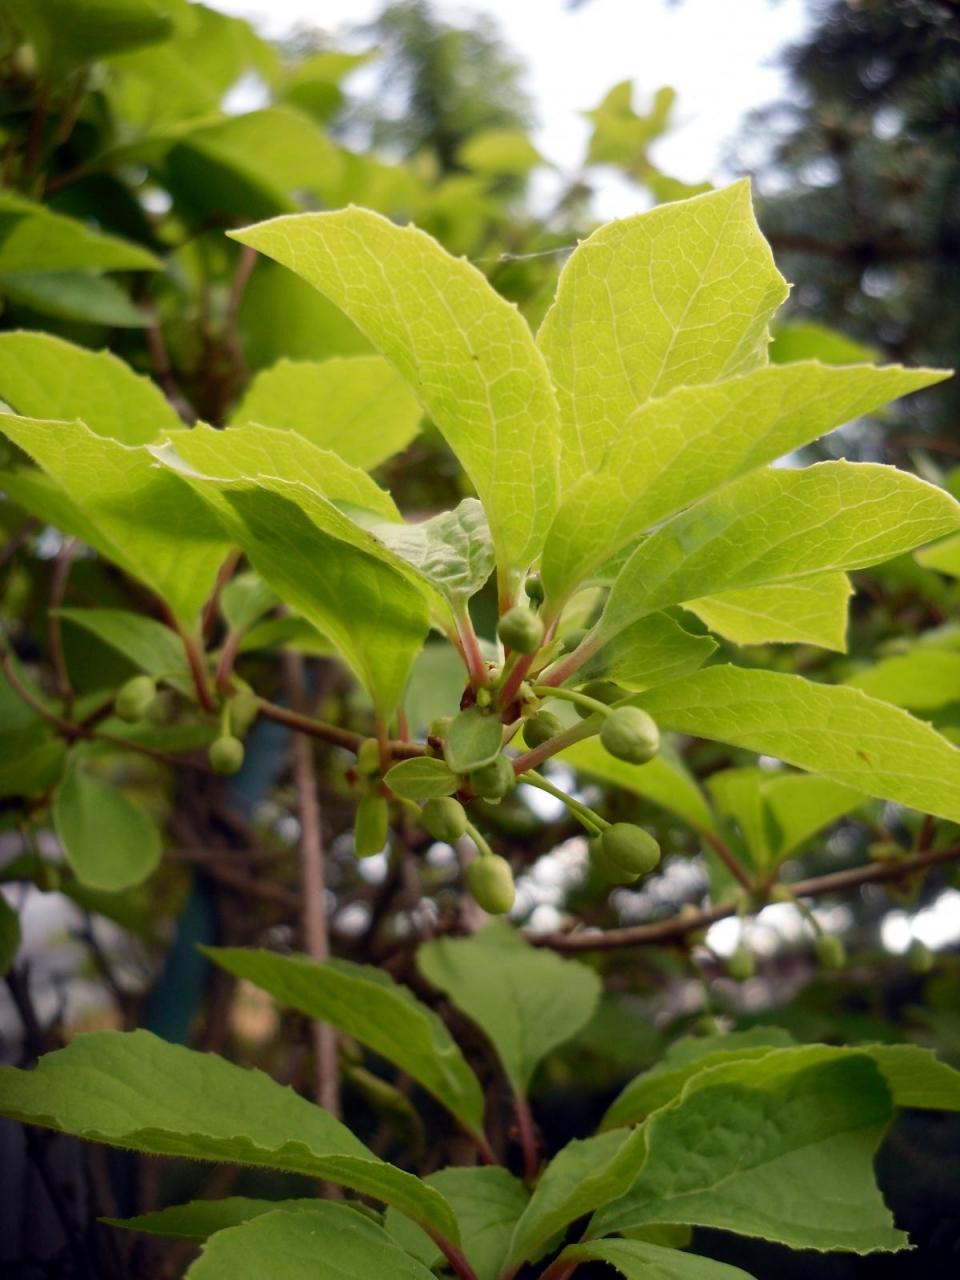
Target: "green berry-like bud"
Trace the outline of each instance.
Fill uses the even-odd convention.
[[[497,629],[499,637],[505,647],[523,654],[532,654],[538,649],[542,641],[544,629],[542,620],[530,609],[524,606],[514,606],[500,618]]]
[[[846,967],[847,960],[846,949],[843,942],[838,936],[830,934],[821,934],[816,938],[815,945],[816,957],[821,968],[832,971],[839,971]]]
[[[453,717],[449,716],[443,716],[433,719],[428,727],[427,736],[441,740],[445,738]]]
[[[725,1033],[725,1028],[722,1022],[716,1016],[709,1014],[702,1014],[696,1021],[693,1026],[692,1030],[695,1035],[704,1037],[721,1035]]]
[[[746,981],[754,977],[756,972],[756,962],[753,953],[745,947],[740,946],[726,960],[725,967],[729,977],[738,982]]]
[[[500,800],[512,790],[515,785],[516,779],[511,761],[505,755],[499,755],[490,763],[469,773],[468,778],[471,788],[478,797],[488,800]]]
[[[466,882],[471,894],[482,909],[490,914],[501,915],[510,911],[514,904],[516,893],[512,872],[509,863],[499,855],[487,854],[477,858],[468,865],[466,872]]]
[[[139,675],[131,678],[120,688],[115,698],[114,709],[117,715],[129,722],[136,722],[144,718],[156,700],[157,688],[154,679],[147,675]]]
[[[540,576],[536,574],[532,574],[527,577],[524,586],[525,593],[533,605],[537,606],[543,603],[544,597],[544,589]]]
[[[242,767],[244,760],[244,745],[236,736],[224,735],[215,740],[208,749],[208,759],[211,767],[216,773],[226,775],[236,774]]]
[[[591,861],[598,874],[610,884],[623,885],[634,883],[639,878],[638,874],[623,870],[613,863],[605,852],[602,837],[590,838],[589,847]]]
[[[378,741],[373,738],[367,738],[360,745],[358,749],[356,766],[359,773],[367,777],[374,776],[380,772],[380,747]]]
[[[636,877],[648,874],[659,864],[661,853],[659,843],[646,831],[637,825],[621,822],[606,828],[600,837],[603,854],[616,869]]]
[[[920,939],[913,939],[907,952],[907,961],[909,970],[915,974],[925,974],[930,972],[934,966],[935,959],[929,948]]]
[[[577,691],[587,696],[606,705],[610,705],[629,695],[627,691],[613,681],[597,679],[589,682]],[[576,709],[581,718],[585,718],[594,713],[587,707],[577,704]]]
[[[563,724],[557,716],[548,711],[541,711],[523,722],[523,735],[526,745],[532,749],[540,746],[554,737],[563,730]]]
[[[577,628],[567,633],[560,639],[559,650],[561,654],[571,653],[578,648],[588,633],[587,628]]]
[[[452,797],[437,797],[427,800],[422,809],[422,821],[426,830],[434,839],[452,844],[464,834],[467,826],[467,814],[462,804]]]
[[[639,707],[618,707],[605,720],[600,732],[600,741],[607,751],[616,758],[635,764],[643,764],[654,758],[660,746],[660,737],[658,728],[651,716]]]

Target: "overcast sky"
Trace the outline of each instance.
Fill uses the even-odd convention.
[[[587,127],[579,113],[595,105],[611,85],[625,78],[634,81],[637,106],[641,108],[658,86],[670,84],[680,93],[676,116],[679,126],[658,145],[653,157],[665,171],[689,181],[723,179],[722,156],[724,145],[734,134],[747,111],[782,96],[786,82],[775,61],[779,51],[806,28],[805,0],[687,0],[672,6],[664,0],[593,0],[572,12],[562,0],[476,0],[472,3],[435,0],[436,11],[447,18],[478,11],[495,18],[507,43],[528,67],[527,84],[540,120],[535,139],[545,156],[567,174],[574,172],[582,155]],[[382,0],[208,0],[214,7],[250,18],[269,35],[281,35],[299,20],[330,29],[371,19],[382,7]],[[628,191],[614,183],[602,194],[598,210],[604,217],[630,212]]]

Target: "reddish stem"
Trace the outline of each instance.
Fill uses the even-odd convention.
[[[514,1099],[518,1134],[523,1157],[524,1179],[528,1186],[532,1186],[538,1173],[539,1166],[535,1128],[529,1104],[524,1094],[517,1092]]]
[[[461,1280],[478,1280],[476,1275],[463,1253],[438,1233],[430,1231],[428,1233],[444,1255],[455,1274]]]

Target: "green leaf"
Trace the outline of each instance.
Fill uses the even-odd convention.
[[[246,632],[267,612],[280,604],[279,596],[254,572],[244,572],[231,579],[223,589],[220,599],[220,611],[229,629],[240,632]]]
[[[46,316],[116,328],[146,328],[150,322],[148,316],[133,303],[125,290],[110,278],[82,272],[9,273],[0,277],[0,292],[14,303]]]
[[[153,0],[8,0],[8,15],[23,31],[33,46],[39,63],[49,75],[61,75],[67,70],[122,51],[168,39],[174,33],[174,23],[165,6]]]
[[[599,1211],[589,1227],[591,1236],[659,1222],[718,1227],[802,1248],[869,1251],[904,1247],[907,1237],[895,1229],[873,1181],[873,1156],[891,1115],[891,1096],[883,1077],[869,1057],[855,1053],[832,1061],[816,1045],[811,1049],[789,1049],[716,1067],[693,1076],[675,1103],[653,1114],[641,1131],[647,1134],[648,1156],[642,1172],[624,1196]]]
[[[497,1280],[503,1266],[514,1226],[530,1198],[521,1181],[502,1167],[442,1168],[424,1180],[441,1192],[453,1208],[459,1222],[465,1255],[478,1280]],[[408,1219],[388,1209],[384,1226],[408,1252],[432,1268],[442,1261],[442,1255],[432,1240]]]
[[[794,579],[821,572],[852,569],[882,562],[955,529],[960,523],[960,505],[949,494],[911,475],[879,464],[826,462],[800,470],[770,469],[747,475],[668,522],[638,546],[615,581],[593,640],[596,646],[646,614],[714,592]]]
[[[162,264],[156,256],[139,245],[93,229],[79,220],[57,213],[6,188],[0,191],[0,276],[31,275],[92,270],[98,271],[159,270]]]
[[[199,1259],[189,1267],[186,1280],[262,1280],[267,1275],[273,1280],[316,1280],[320,1274],[341,1280],[373,1280],[380,1277],[392,1277],[396,1280],[434,1280],[433,1273],[398,1247],[384,1229],[346,1205],[317,1201],[313,1208],[292,1212],[281,1210],[260,1216],[245,1224],[217,1233],[208,1240]]]
[[[486,517],[482,506],[477,499],[463,499],[452,511],[442,512],[426,521],[410,524],[375,525],[372,532],[394,553],[415,568],[420,575],[446,599],[455,616],[462,616],[469,600],[483,587],[495,567],[495,554]]]
[[[960,537],[949,537],[928,548],[916,553],[916,559],[924,567],[935,570],[952,577],[960,578]]]
[[[510,576],[525,569],[539,553],[555,503],[556,406],[547,371],[522,318],[467,261],[450,257],[432,238],[412,227],[400,228],[370,210],[349,210],[279,219],[232,234],[237,238],[292,268],[338,305],[417,390],[421,402],[462,462],[486,510],[501,572]]]
[[[649,762],[638,766],[617,759],[609,754],[596,739],[587,739],[564,750],[558,758],[584,774],[632,792],[679,816],[696,830],[714,832],[716,825],[705,797],[694,779],[679,759],[667,749]]]
[[[666,614],[651,614],[639,620],[616,635],[587,662],[578,674],[577,681],[601,677],[614,681],[628,689],[641,690],[681,677],[698,669],[716,651],[717,645],[710,637],[692,635]]]
[[[829,365],[848,365],[874,361],[880,357],[879,350],[856,341],[827,326],[812,321],[781,323],[775,326],[769,352],[770,361],[779,364],[815,359]]]
[[[196,1200],[128,1218],[101,1218],[101,1222],[111,1226],[152,1235],[191,1240],[205,1240],[216,1232],[242,1224],[264,1214],[278,1211],[293,1212],[313,1210],[319,1204],[317,1199],[270,1200],[233,1196],[215,1200]]]
[[[149,674],[157,676],[181,675],[190,676],[181,639],[172,629],[146,616],[119,609],[79,608],[61,608],[55,611],[57,616],[87,630]]]
[[[647,152],[648,146],[668,129],[677,91],[667,86],[662,87],[654,93],[650,112],[643,117],[635,111],[632,101],[633,87],[629,79],[613,85],[595,109],[582,113],[594,124],[585,163],[615,165],[637,179],[644,177],[648,167]]]
[[[220,566],[230,546],[220,526],[200,500],[178,478],[156,467],[149,453],[94,434],[81,422],[59,422],[0,415],[0,430],[26,451],[64,491],[71,505],[80,510],[91,544],[110,560],[157,593],[184,625],[192,625],[212,590]]]
[[[128,1033],[102,1032],[78,1035],[67,1047],[45,1056],[33,1071],[0,1068],[0,1115],[96,1141],[148,1153],[280,1169],[332,1181],[394,1206],[456,1244],[457,1224],[443,1197],[416,1178],[378,1159],[333,1116],[256,1070],[245,1069],[216,1056],[169,1044],[143,1029]]]
[[[592,970],[526,943],[519,933],[504,923],[491,923],[470,938],[440,939],[422,945],[417,954],[418,967],[425,978],[449,997],[453,1003],[482,1029],[496,1050],[514,1090],[525,1094],[537,1064],[553,1049],[572,1037],[590,1020],[599,997],[600,981]]]
[[[153,822],[118,789],[85,772],[74,757],[55,795],[53,809],[54,825],[71,868],[82,883],[101,890],[116,891],[138,884],[154,871],[163,849],[160,834]]]
[[[457,774],[453,773],[443,761],[430,757],[419,757],[401,761],[391,767],[384,777],[384,781],[396,795],[418,802],[451,795],[460,788],[461,781]]]
[[[845,573],[812,574],[801,579],[715,594],[686,602],[684,607],[697,615],[711,630],[738,645],[752,645],[770,643],[810,644],[845,653],[848,606],[853,587]]]
[[[773,757],[874,797],[892,801],[954,821],[960,821],[960,751],[928,725],[898,708],[847,687],[816,684],[794,675],[720,665],[634,698],[666,729],[724,742]]]
[[[696,385],[731,377],[765,363],[769,320],[788,291],[753,217],[749,183],[743,180],[727,188],[606,224],[581,244],[563,267],[555,299],[536,339],[549,365],[559,398],[565,456],[564,474],[567,484],[585,470],[594,471],[636,407],[681,385]]]
[[[317,964],[304,957],[280,955],[262,950],[204,947],[203,951],[220,967],[263,988],[283,1004],[339,1028],[412,1077],[451,1111],[469,1133],[483,1134],[484,1099],[479,1084],[440,1018],[404,988],[378,969],[337,959]]]
[[[570,1262],[597,1261],[606,1262],[617,1269],[627,1280],[751,1280],[749,1274],[737,1267],[708,1258],[638,1240],[613,1239],[596,1241],[569,1246],[561,1256]]]
[[[960,700],[960,654],[932,649],[917,649],[910,653],[885,659],[853,676],[847,683],[872,697],[915,711],[933,711]]]
[[[459,160],[466,167],[477,172],[494,175],[509,175],[522,176],[543,163],[543,158],[523,130],[503,128],[486,130],[472,134],[460,149]]]
[[[365,858],[382,852],[386,849],[389,838],[389,808],[385,797],[373,791],[369,791],[362,795],[357,805],[354,818],[353,839],[354,853],[357,858]]]
[[[47,792],[55,786],[61,776],[67,748],[63,739],[55,735],[41,723],[29,727],[0,734],[0,797],[19,796],[30,796]]]
[[[19,947],[21,938],[19,920],[18,915],[9,904],[5,896],[0,891],[0,976],[5,975],[11,969]]]
[[[947,374],[941,370],[866,367],[836,368],[810,362],[790,366],[763,367],[712,385],[678,386],[661,398],[641,403],[610,442],[596,472],[578,478],[558,511],[544,550],[543,577],[548,596],[562,602],[571,589],[620,548],[634,543],[638,536],[724,485],[812,441],[846,421],[909,392],[942,380]]]
[[[130,445],[152,442],[163,430],[182,427],[182,422],[156,385],[107,351],[93,352],[46,333],[17,331],[0,334],[0,396],[16,413],[29,417],[66,420],[81,418],[92,431]]]
[[[502,725],[499,715],[493,710],[484,710],[475,706],[461,711],[451,720],[444,742],[444,756],[449,767],[455,774],[462,774],[478,768],[493,761],[500,752],[502,741]]]
[[[422,411],[406,382],[387,360],[379,356],[352,356],[309,362],[282,359],[255,377],[242,401],[231,415],[234,423],[254,422],[297,431],[319,447],[333,451],[353,465],[369,470],[404,448],[418,432]]]

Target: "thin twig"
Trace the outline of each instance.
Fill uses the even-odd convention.
[[[69,539],[63,545],[55,558],[51,578],[48,608],[48,643],[57,693],[69,713],[71,712],[74,693],[65,661],[62,637],[62,622],[58,612],[64,600],[71,567],[78,548],[77,540]]]
[[[524,1179],[528,1186],[532,1187],[537,1176],[539,1164],[538,1159],[536,1133],[528,1100],[520,1091],[514,1095],[514,1103],[517,1120],[517,1132],[523,1157]]]
[[[722,838],[710,831],[702,831],[703,838],[731,874],[743,888],[749,892],[753,890],[754,886],[748,873],[742,866],[733,852]]]

